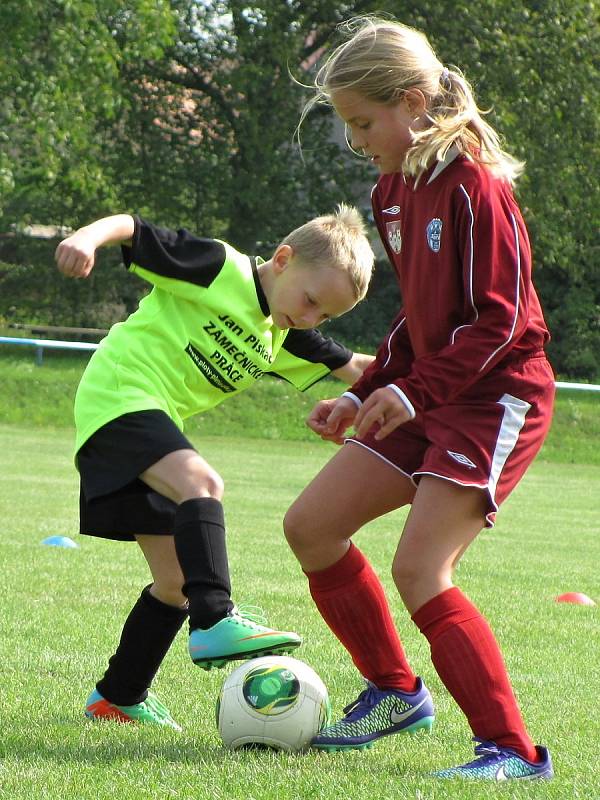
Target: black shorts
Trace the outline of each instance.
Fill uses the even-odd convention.
[[[122,415],[103,426],[88,439],[77,453],[76,460],[80,475],[80,533],[103,538],[127,541],[135,541],[135,534],[171,535],[177,506],[174,502],[154,491],[137,476],[166,455],[177,450],[195,448],[166,414],[156,409]]]

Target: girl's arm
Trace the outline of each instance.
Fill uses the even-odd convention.
[[[58,269],[66,276],[78,278],[87,277],[93,269],[95,261],[95,253],[98,247],[109,244],[131,244],[134,231],[134,218],[127,214],[120,214],[103,218],[79,229],[59,244],[55,253],[55,259]]]
[[[344,443],[346,429],[352,424],[358,410],[358,404],[344,395],[338,398],[320,401],[313,409],[306,422],[309,428],[323,439],[340,445]]]
[[[375,357],[367,367],[362,375],[356,379],[350,391],[362,402],[376,389],[387,386],[400,376],[409,374],[414,358],[408,334],[404,311],[402,308],[392,323],[392,324],[385,338],[378,347]]]
[[[466,180],[454,189],[451,222],[456,239],[457,267],[462,270],[463,296],[462,317],[456,315],[456,327],[449,331],[446,343],[438,349],[420,355],[414,361],[408,374],[400,375],[392,382],[418,413],[448,404],[471,389],[509,355],[516,359],[541,351],[549,337],[536,293],[531,281],[531,254],[527,232],[519,210],[507,186],[496,181]]]

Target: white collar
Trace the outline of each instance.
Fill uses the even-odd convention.
[[[448,150],[443,161],[438,161],[432,173],[427,182],[427,185],[431,184],[447,166],[455,160],[459,154],[459,151],[456,145],[452,145]]]

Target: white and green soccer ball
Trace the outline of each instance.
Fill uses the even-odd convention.
[[[330,720],[330,705],[327,690],[322,680],[312,668],[302,661],[286,656],[266,656],[247,661],[231,673],[224,682],[217,704],[216,715],[218,730],[225,745],[233,749],[255,746],[261,746],[290,751],[297,751],[307,748],[311,740]]]

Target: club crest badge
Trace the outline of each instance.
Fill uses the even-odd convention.
[[[433,218],[429,223],[426,230],[427,241],[430,248],[434,253],[440,252],[441,242],[442,227],[443,225],[442,220],[438,218]]]
[[[402,241],[401,232],[401,225],[400,220],[394,220],[394,221],[386,223],[387,236],[389,244],[394,253],[399,254],[401,250]]]

